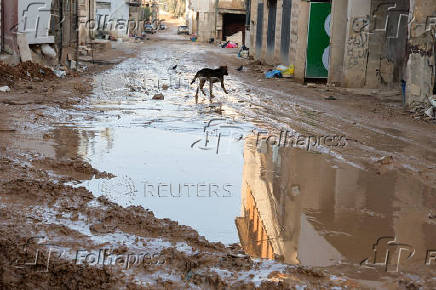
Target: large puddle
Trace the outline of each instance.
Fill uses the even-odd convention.
[[[288,147],[269,146],[265,143],[256,145],[256,138],[248,138],[245,145],[241,213],[236,222],[242,243],[247,252],[254,256],[268,258],[279,258],[287,263],[320,266],[325,266],[341,263],[350,263],[370,266],[387,264],[390,270],[395,270],[395,265],[408,263],[423,266],[436,252],[436,220],[432,214],[436,212],[436,190],[422,184],[413,178],[394,172],[387,172],[382,175],[359,169],[343,163],[339,163],[323,155]]]
[[[280,259],[287,263],[324,266],[340,263],[361,263],[371,265],[379,263],[384,253],[389,251],[391,260],[399,251],[401,259],[423,265],[430,249],[436,249],[436,190],[425,186],[415,179],[392,171],[379,175],[338,162],[324,155],[293,148],[273,146],[258,141],[251,134],[255,126],[242,120],[229,106],[209,106],[207,102],[197,105],[193,104],[193,89],[184,84],[195,68],[186,61],[186,55],[177,56],[148,51],[147,56],[128,60],[111,70],[96,77],[97,88],[89,108],[94,111],[96,117],[88,120],[74,120],[73,130],[78,131],[79,140],[77,152],[99,170],[113,173],[118,177],[108,180],[95,179],[82,183],[97,196],[103,195],[123,206],[137,205],[152,210],[158,218],[168,218],[192,227],[211,241],[219,241],[227,244],[239,242],[251,256]],[[165,101],[154,101],[150,98],[157,92],[164,92]],[[178,63],[178,70],[173,72],[168,68]],[[410,256],[401,254],[402,249],[414,253]],[[162,89],[166,81],[168,88]]]

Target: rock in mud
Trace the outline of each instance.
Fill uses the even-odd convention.
[[[4,87],[0,87],[0,92],[9,92],[10,90],[9,86],[2,86]]]
[[[164,95],[160,93],[159,94],[155,94],[152,99],[155,100],[164,100]]]

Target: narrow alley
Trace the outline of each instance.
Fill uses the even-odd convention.
[[[130,17],[135,12],[161,21],[143,25],[145,31],[117,38],[110,33],[87,50],[86,45],[64,49],[67,67],[20,61],[16,66],[6,64],[10,54],[0,64],[0,289],[432,289],[436,286],[436,121],[412,106],[424,94],[422,89],[408,105],[399,87],[360,87],[334,85],[342,77],[344,82],[358,82],[356,67],[323,78],[303,76],[303,82],[299,81],[298,56],[279,56],[296,60],[293,77],[265,77],[279,67],[269,60],[281,53],[268,46],[273,42],[264,30],[266,43],[257,45],[256,32],[247,30],[246,11],[251,11],[251,18],[266,23],[272,19],[287,20],[269,11],[272,7],[293,7],[292,1],[237,1],[239,6],[217,3],[214,20],[199,1],[138,1],[130,5]],[[210,97],[209,82],[216,80],[206,76],[205,92],[200,91],[197,104],[195,94],[202,80],[192,81],[201,68],[227,67],[223,90],[219,82],[213,85],[213,98]],[[225,45],[242,40],[257,57],[241,57],[242,49],[215,44],[222,39]],[[86,8],[114,13],[110,5],[89,1]],[[269,18],[264,21],[258,14],[265,9]],[[264,28],[248,21],[256,31]],[[331,8],[338,19],[339,6]],[[337,59],[329,65],[339,67]]]

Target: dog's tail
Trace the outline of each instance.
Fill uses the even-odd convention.
[[[191,85],[194,84],[194,83],[198,77],[199,75],[198,71],[191,83]]]

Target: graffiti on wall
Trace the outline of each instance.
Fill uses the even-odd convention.
[[[352,19],[352,24],[346,47],[346,53],[347,57],[346,64],[349,68],[362,65],[365,63],[368,53],[368,41],[369,33],[368,35],[369,19],[369,15],[364,17],[357,17]]]

